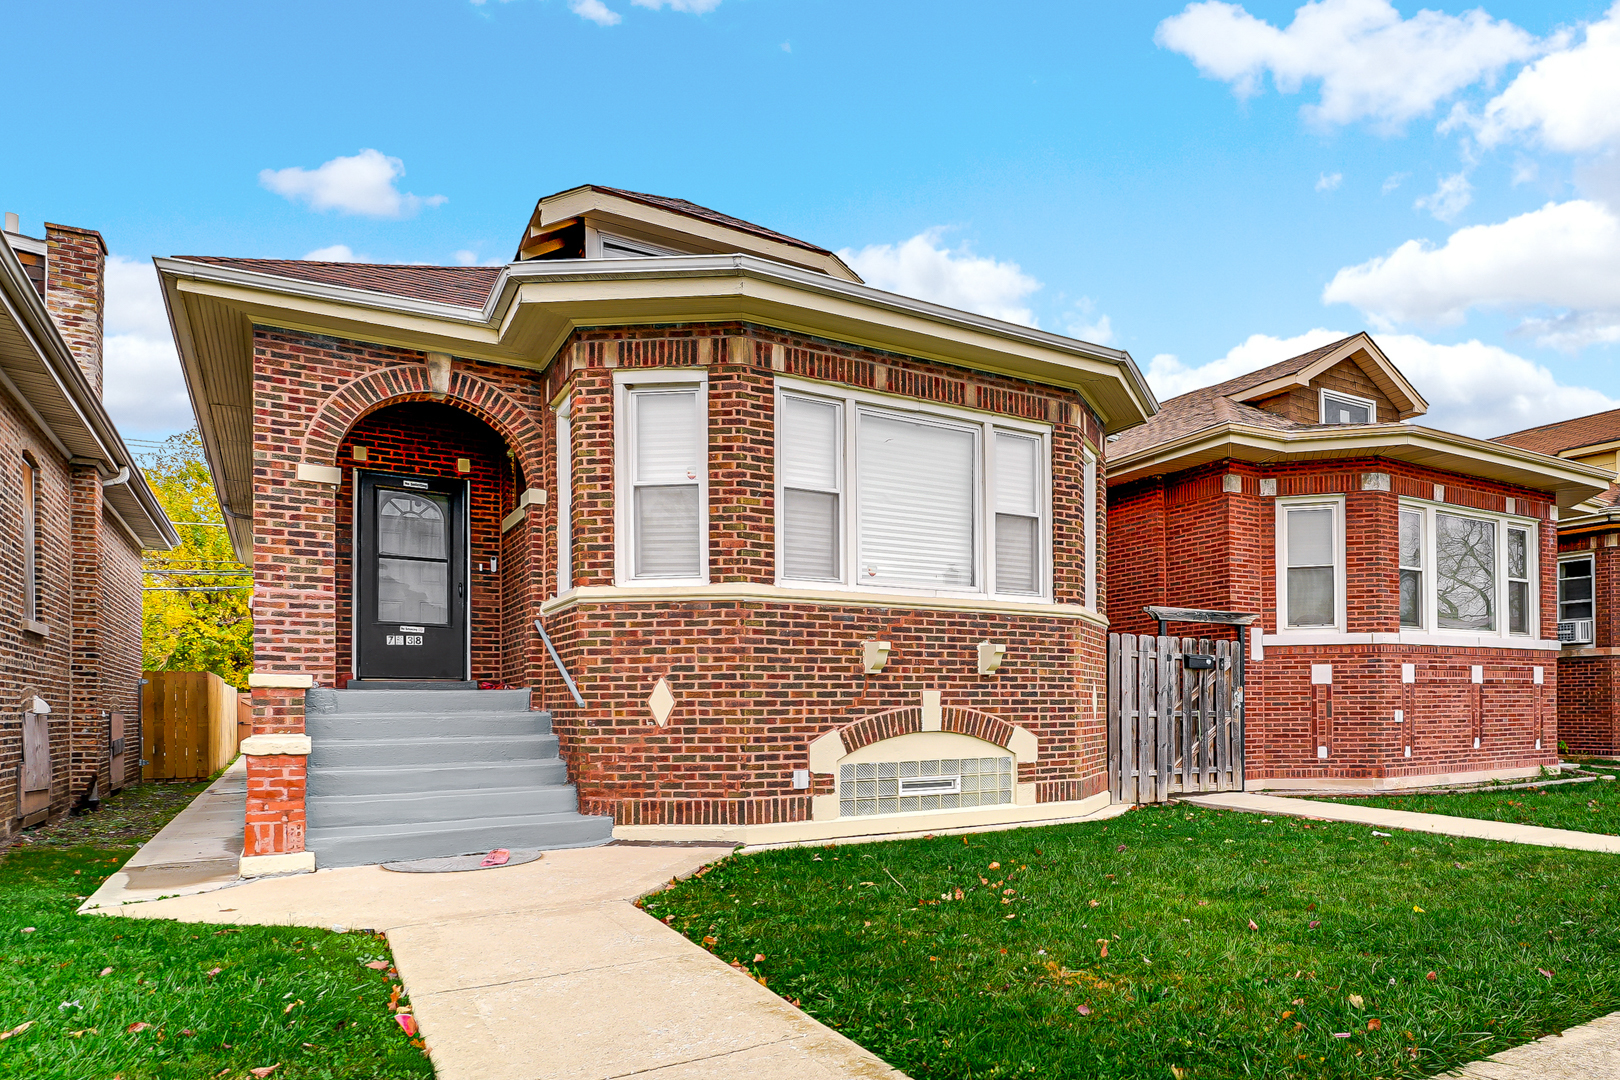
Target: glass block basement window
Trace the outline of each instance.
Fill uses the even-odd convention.
[[[842,817],[867,816],[924,810],[969,808],[1013,803],[1013,758],[1008,756],[978,758],[848,764],[841,765],[838,787]]]

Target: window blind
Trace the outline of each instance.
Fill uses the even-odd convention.
[[[1039,439],[997,431],[995,442],[995,590],[1000,593],[1034,595],[1039,593],[1040,485],[1041,444]]]
[[[841,525],[840,507],[841,443],[840,405],[797,396],[785,396],[780,431],[783,506],[782,511],[784,577],[802,580],[840,580],[842,575],[839,538]]]
[[[633,429],[632,476],[633,495],[634,575],[639,578],[696,578],[702,575],[700,479],[703,468],[698,388],[634,388],[630,394]]]
[[[976,437],[972,429],[863,410],[859,413],[857,478],[860,512],[858,581],[865,583],[961,588],[974,586]]]
[[[1286,511],[1287,589],[1287,620],[1290,627],[1332,626],[1336,623],[1334,513],[1332,508],[1323,507]]]

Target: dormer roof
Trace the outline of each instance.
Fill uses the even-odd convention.
[[[1362,332],[1227,381],[1208,390],[1236,402],[1253,403],[1297,387],[1305,387],[1324,372],[1345,361],[1353,363],[1376,385],[1399,411],[1397,419],[1404,420],[1427,412],[1427,403],[1382,351],[1369,335]]]
[[[862,279],[830,250],[682,199],[596,185],[584,185],[540,198],[518,247],[514,262],[540,258],[612,258],[612,248],[628,249],[625,254],[670,255],[750,254],[859,283]]]

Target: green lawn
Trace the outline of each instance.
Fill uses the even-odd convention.
[[[38,831],[34,843],[18,843],[0,857],[0,1033],[26,1029],[0,1042],[0,1076],[47,1080],[132,1080],[217,1077],[252,1080],[252,1070],[276,1066],[272,1080],[432,1077],[428,1059],[390,1016],[389,1002],[397,983],[386,942],[376,935],[274,927],[237,928],[76,914],[75,907],[147,837],[204,785],[143,785],[114,797],[101,812]]]
[[[1620,1008],[1620,877],[1614,857],[1411,834],[1375,839],[1368,828],[1170,806],[1137,809],[1113,821],[891,843],[775,850],[730,859],[644,902],[647,911],[760,978],[773,990],[919,1080],[1037,1076],[1207,1080],[1219,1077],[1404,1077],[1430,1075]]]
[[[1391,809],[1458,816],[1615,835],[1620,833],[1620,780],[1583,782],[1504,791],[1484,790],[1453,794],[1426,794],[1341,798],[1333,801]],[[1600,775],[1616,775],[1617,769],[1610,762],[1585,766]]]

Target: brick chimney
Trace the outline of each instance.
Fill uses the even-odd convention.
[[[103,359],[102,355],[105,297],[105,264],[107,249],[100,232],[46,222],[45,227],[47,244],[45,304],[98,398],[103,393]]]

